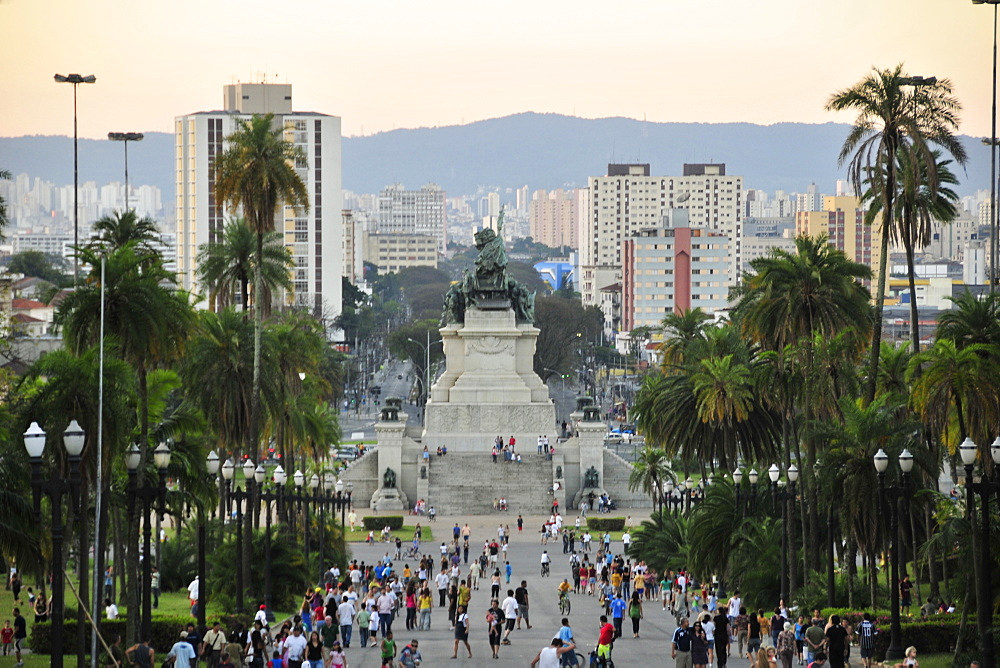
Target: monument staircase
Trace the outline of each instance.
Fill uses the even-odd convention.
[[[522,452],[522,464],[504,462],[501,457],[494,465],[489,454],[450,453],[442,457],[431,456],[428,474],[428,502],[442,515],[468,514],[483,515],[493,513],[493,500],[502,496],[508,500],[508,512],[498,514],[511,517],[512,524],[519,513],[525,516],[546,514],[550,512],[552,501],[550,491],[553,481],[552,461],[534,452]]]

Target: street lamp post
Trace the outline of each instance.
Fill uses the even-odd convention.
[[[225,501],[224,505],[226,522],[231,517],[233,509],[231,503],[235,502],[236,524],[236,557],[237,561],[236,576],[235,612],[239,614],[243,612],[244,604],[244,594],[242,566],[239,562],[242,551],[242,500],[248,496],[246,492],[234,487],[232,482],[235,471],[235,465],[231,457],[222,465],[221,470],[225,487]],[[252,479],[253,469],[252,462],[247,460],[251,467],[250,476],[246,480]]]
[[[197,561],[199,586],[198,590],[199,594],[197,609],[197,621],[199,633],[204,634],[206,629],[207,595],[208,590],[206,560],[206,509],[202,506],[199,510],[197,534]],[[218,454],[213,449],[206,458],[206,468],[210,484],[215,483],[220,466]]]
[[[108,132],[108,139],[114,141],[120,141],[124,143],[125,188],[125,212],[129,212],[129,192],[128,161],[128,152],[127,147],[129,141],[142,141],[144,137],[144,133],[128,132]]]
[[[990,292],[995,294],[997,281],[1000,276],[998,272],[998,252],[997,237],[1000,232],[1000,226],[996,204],[997,200],[997,178],[996,174],[998,141],[996,128],[997,112],[997,45],[998,7],[1000,0],[972,0],[973,4],[978,5],[985,4],[994,6],[993,26],[992,79],[991,136],[989,142],[991,150],[991,191],[990,200],[991,206],[990,229]]]
[[[985,458],[982,463],[982,475],[979,483],[973,481],[974,465],[977,457],[978,447],[970,438],[966,438],[960,446],[959,451],[964,465],[970,517],[975,515],[974,494],[979,494],[981,501],[981,516],[978,559],[980,564],[977,586],[977,621],[981,655],[980,664],[982,668],[995,668],[992,621],[993,612],[992,599],[992,562],[990,540],[990,497],[1000,489],[1000,479],[996,474],[997,466],[1000,466],[1000,436],[990,445],[990,454],[994,464],[994,476],[988,474]]]
[[[54,74],[54,80],[58,83],[68,83],[73,84],[74,136],[74,246],[79,247],[79,226],[78,222],[79,216],[78,189],[78,142],[77,119],[77,89],[80,83],[94,84],[97,78],[93,75],[70,74],[66,75]],[[78,279],[79,259],[74,254],[74,286]]]
[[[890,588],[891,612],[890,643],[886,651],[886,661],[897,661],[905,658],[901,638],[899,586],[900,582],[899,565],[899,536],[897,499],[904,498],[910,494],[909,481],[914,459],[908,450],[904,449],[897,459],[902,474],[901,485],[885,486],[885,474],[888,467],[888,455],[880,448],[873,458],[878,477],[881,502],[879,506],[884,505],[885,500],[889,500],[890,536],[890,558],[893,584]]]
[[[274,621],[272,605],[271,544],[272,540],[271,533],[271,502],[275,500],[278,513],[283,502],[284,486],[287,476],[283,468],[279,463],[272,476],[276,487],[276,491],[263,491],[263,487],[261,487],[260,499],[265,502],[265,584],[264,601],[266,618],[270,622]],[[255,472],[255,478],[259,484],[263,483],[265,476],[265,472],[262,465],[259,465]]]
[[[790,598],[789,594],[791,585],[788,569],[788,559],[787,554],[790,546],[795,543],[789,539],[789,529],[794,528],[794,516],[789,523],[788,503],[796,499],[795,487],[799,474],[797,466],[793,464],[788,469],[786,474],[789,485],[787,491],[779,482],[781,472],[777,465],[773,463],[768,472],[771,483],[772,497],[772,507],[776,502],[781,502],[782,529],[781,544],[781,587],[780,599],[787,602]]]
[[[64,665],[64,597],[65,587],[63,557],[63,536],[65,528],[62,513],[63,495],[69,494],[71,503],[75,507],[78,503],[81,456],[85,441],[85,434],[75,419],[70,422],[63,436],[63,442],[70,468],[70,477],[68,481],[60,475],[56,468],[52,467],[50,480],[42,480],[41,467],[46,440],[46,432],[34,421],[22,437],[29,457],[35,521],[41,522],[41,497],[43,493],[51,499],[52,580],[51,585],[51,652],[50,665],[59,668]]]
[[[152,525],[149,516],[152,510],[154,500],[158,502],[158,511],[162,513],[165,508],[166,474],[171,457],[170,447],[164,441],[154,451],[153,456],[158,473],[158,481],[154,484],[144,478],[140,485],[137,481],[138,468],[141,457],[138,444],[134,444],[129,448],[126,458],[126,466],[128,473],[127,494],[130,508],[135,508],[137,501],[142,503],[143,518],[143,546],[140,627],[140,635],[147,640],[151,635],[151,539]],[[204,587],[199,580],[199,592],[198,607],[202,608]]]

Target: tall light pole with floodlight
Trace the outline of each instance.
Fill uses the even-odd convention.
[[[997,134],[996,130],[997,108],[997,43],[998,7],[1000,0],[971,0],[974,5],[988,4],[993,6],[993,35],[992,68],[992,80],[991,136],[989,142],[991,153],[991,186],[990,249],[990,292],[995,294],[997,281],[1000,276],[998,272],[997,238],[1000,227],[996,204],[997,198],[997,178],[996,174],[997,158]]]
[[[73,119],[74,133],[73,137],[74,155],[74,247],[79,246],[79,220],[78,185],[78,150],[77,105],[77,89],[80,83],[94,84],[97,78],[93,75],[70,74],[66,75],[54,74],[54,80],[58,83],[69,83],[73,85]],[[79,260],[74,253],[74,285],[77,285],[79,270]]]
[[[129,211],[129,194],[128,149],[128,141],[142,141],[144,137],[143,133],[127,132],[108,132],[108,139],[114,141],[120,141],[124,143],[125,191],[125,205],[124,209],[126,213]]]

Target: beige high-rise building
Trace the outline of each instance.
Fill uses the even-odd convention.
[[[224,86],[224,109],[175,117],[177,193],[176,198],[178,279],[183,288],[209,297],[197,279],[197,255],[200,245],[220,240],[225,222],[241,213],[222,206],[215,198],[214,160],[227,149],[226,138],[254,114],[274,113],[274,127],[284,129],[284,138],[302,151],[302,156],[293,167],[306,186],[310,206],[308,210],[285,206],[276,213],[275,226],[292,254],[294,265],[292,272],[293,292],[276,296],[282,303],[304,307],[324,316],[329,324],[340,313],[342,298],[341,276],[343,264],[341,165],[341,121],[339,117],[312,112],[295,112],[292,106],[292,88],[290,84],[239,83]],[[206,298],[200,305],[211,307]]]
[[[446,193],[436,184],[431,183],[423,186],[420,190],[406,190],[403,186],[398,184],[385,188],[378,196],[378,233],[383,234],[420,234],[434,237],[437,241],[439,250],[444,251],[447,246],[447,216]]]
[[[529,209],[530,234],[534,241],[553,248],[566,246],[576,249],[578,245],[577,231],[578,201],[575,190],[567,192],[561,189],[553,191],[538,190],[533,194]]]
[[[870,267],[873,273],[872,286],[877,284],[881,250],[881,218],[876,219],[870,226],[864,223],[865,210],[861,208],[859,198],[852,196],[823,196],[822,211],[799,211],[796,215],[796,236],[806,235],[812,237],[826,235],[831,245],[844,252],[849,259]]]
[[[580,269],[577,281],[585,305],[598,305],[601,288],[621,281],[622,243],[643,228],[658,227],[671,209],[686,209],[690,226],[723,233],[732,241],[729,249],[729,267],[725,279],[727,289],[738,281],[741,253],[743,198],[743,177],[726,175],[726,165],[721,164],[685,164],[682,176],[650,176],[650,164],[609,164],[607,176],[589,178],[588,216],[580,240]]]

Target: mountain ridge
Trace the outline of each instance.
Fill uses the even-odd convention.
[[[357,193],[375,193],[388,185],[399,182],[413,189],[434,181],[452,195],[473,195],[483,187],[547,189],[586,186],[588,176],[605,174],[608,162],[649,162],[653,174],[680,175],[684,163],[726,162],[727,173],[744,176],[744,187],[800,193],[812,182],[823,192],[833,192],[836,179],[843,178],[846,170],[837,166],[837,156],[850,125],[831,122],[820,124],[781,122],[767,125],[745,122],[713,123],[652,122],[624,117],[589,119],[553,113],[524,112],[460,125],[399,129],[343,139],[343,187]],[[0,167],[62,185],[72,183],[72,138],[58,135],[26,135],[18,137],[0,137]],[[171,133],[149,132],[141,144],[132,144],[128,155],[131,182],[160,186],[165,204],[174,201],[174,137]],[[80,139],[80,180],[104,183],[123,180],[123,152],[120,143],[103,140]],[[978,138],[961,136],[970,156],[966,171],[958,169],[960,195],[969,195],[989,186],[989,152],[979,146]]]

